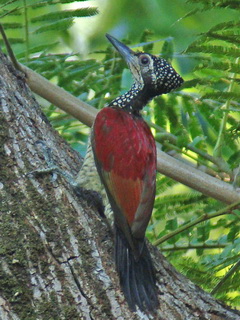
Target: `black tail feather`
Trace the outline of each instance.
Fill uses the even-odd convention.
[[[133,252],[128,243],[122,232],[116,227],[115,248],[115,259],[117,271],[119,275],[121,288],[128,303],[131,310],[135,311],[137,305],[141,311],[153,311],[157,308],[158,304],[157,294],[156,289],[156,284],[155,273],[150,254],[148,250],[147,246],[145,242],[141,243],[141,253],[138,259],[135,258]]]

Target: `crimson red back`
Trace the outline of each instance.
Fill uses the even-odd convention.
[[[150,218],[152,210],[155,192],[156,168],[156,148],[154,139],[148,126],[141,117],[137,117],[121,109],[106,107],[99,112],[94,123],[93,134],[93,148],[95,156],[95,160],[102,180],[116,204],[124,214],[130,226],[136,218],[136,212],[138,212],[138,220],[144,215],[144,224],[146,224],[146,214]],[[138,208],[142,206],[142,212]]]

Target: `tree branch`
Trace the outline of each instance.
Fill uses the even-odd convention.
[[[196,190],[206,195],[214,198],[225,203],[230,204],[240,200],[240,193],[236,191],[233,186],[208,175],[203,172],[188,165],[172,157],[158,149],[157,166],[159,172]],[[21,70],[25,73],[27,77],[26,81],[33,92],[44,98],[88,126],[92,126],[94,120],[97,113],[96,109],[90,105],[78,99],[63,89],[53,84],[45,78],[40,75],[29,68],[21,64]]]
[[[164,152],[158,149],[157,152],[157,168],[159,172],[202,193],[208,196],[223,202],[230,204],[236,202],[240,200],[240,193],[231,185],[216,178],[212,177],[207,174],[184,163],[170,156]]]
[[[26,80],[31,90],[37,94],[69,114],[70,114],[83,123],[90,127],[91,127],[94,121],[97,111],[94,107],[80,100],[61,88],[52,83],[45,78],[40,75],[24,65],[20,64],[22,70],[27,76]]]
[[[161,252],[176,251],[184,250],[197,249],[202,249],[206,250],[211,249],[221,249],[231,244],[232,243],[218,243],[208,244],[206,243],[192,244],[191,243],[187,245],[180,245],[176,244],[172,245],[167,245],[160,248]]]
[[[230,269],[225,275],[214,288],[211,292],[212,295],[214,295],[226,281],[229,278],[240,268],[240,259],[235,265],[230,268]]]
[[[212,162],[220,171],[224,171],[231,175],[232,173],[227,163],[222,158],[218,158],[214,157],[206,152],[196,147],[191,145],[190,143],[186,143],[185,145],[184,143],[184,148],[193,152],[199,155],[206,160]],[[157,125],[149,121],[148,123],[151,127],[155,128],[157,132],[156,136],[156,140],[163,144],[165,144],[165,140],[172,144],[177,145],[177,136],[164,130],[164,129]],[[181,151],[182,147],[178,147],[178,152]],[[189,155],[190,154],[186,153],[188,157]],[[200,159],[196,160],[199,161],[199,160]]]
[[[162,237],[153,243],[153,245],[157,245],[156,246],[162,243],[180,233],[194,226],[199,223],[225,214],[232,213],[231,211],[236,208],[240,205],[240,201],[237,201],[237,202],[230,205],[224,208],[212,213],[208,214],[204,214],[198,218],[194,220],[171,232]]]

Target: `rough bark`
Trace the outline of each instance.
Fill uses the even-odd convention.
[[[142,319],[187,320],[196,319],[233,320],[240,319],[240,313],[227,307],[193,284],[171,266],[156,248],[151,249],[157,271],[160,307],[156,315],[145,315],[139,312],[131,314],[120,290],[113,260],[113,241],[111,233],[94,208],[88,206],[81,196],[77,197],[63,178],[53,181],[50,174],[42,176],[31,177],[26,174],[34,169],[45,166],[43,157],[36,143],[37,140],[43,140],[52,150],[55,162],[61,167],[72,174],[76,174],[80,167],[80,159],[77,153],[73,151],[51,127],[26,84],[24,76],[14,69],[5,56],[0,53],[0,193],[1,197],[0,212],[0,320],[19,319],[23,320],[50,319]]]

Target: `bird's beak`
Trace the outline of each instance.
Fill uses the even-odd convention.
[[[131,71],[133,77],[136,83],[143,84],[143,81],[140,68],[139,66],[138,57],[135,52],[131,50],[131,49],[121,42],[112,36],[111,36],[108,34],[106,34],[107,39],[111,42],[111,43],[122,56],[128,65]]]
[[[130,65],[134,62],[135,53],[131,49],[121,42],[112,36],[108,34],[106,34],[107,39],[108,39],[111,43],[122,56],[129,66]]]

